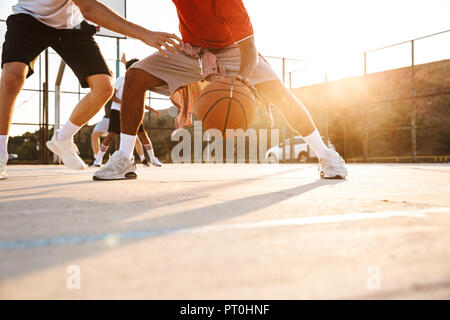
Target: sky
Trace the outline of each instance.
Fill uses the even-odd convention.
[[[363,52],[373,49],[450,29],[450,0],[313,0],[244,0],[254,28],[256,44],[262,55],[295,58],[303,61],[287,61],[286,72],[292,71],[292,83],[293,87],[316,83],[324,81],[326,71],[329,80],[359,75],[363,73]],[[173,2],[169,0],[127,0],[127,18],[151,30],[178,33],[178,20]],[[368,54],[368,67],[368,73],[410,65],[411,59],[410,43],[397,47]],[[422,40],[416,42],[416,64],[450,58],[450,32],[439,36]],[[38,94],[23,91],[19,97],[13,122],[38,122]],[[148,47],[136,40],[120,40],[122,50],[130,57],[142,58],[154,52],[153,48]],[[99,44],[111,68],[115,70],[116,43],[115,39],[97,37]],[[65,94],[63,99],[62,122],[66,121],[79,98],[77,94]],[[63,90],[78,91],[78,84],[72,72],[67,70],[62,84]],[[59,58],[51,54],[50,73],[50,89],[54,90],[54,79],[59,63]],[[11,6],[17,0],[0,0],[0,19],[4,19],[9,15]],[[25,88],[36,88],[39,84],[39,77],[35,75],[27,81]],[[152,100],[152,106],[159,109],[171,106],[168,101]],[[277,59],[268,59],[276,72],[281,75],[281,62]],[[11,135],[19,134],[30,128],[22,126],[12,126]],[[53,122],[54,98],[51,94],[49,119]],[[0,23],[0,40],[4,41],[5,23]],[[100,120],[103,112],[99,112],[92,120],[90,124]]]

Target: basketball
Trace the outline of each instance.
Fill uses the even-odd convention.
[[[256,113],[256,103],[250,89],[241,82],[234,79],[222,78],[208,84],[202,91],[197,100],[196,116],[202,121],[203,130],[214,129],[219,129],[225,136],[227,128],[235,130],[240,129],[245,131],[250,127]]]

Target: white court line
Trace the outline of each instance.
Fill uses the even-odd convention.
[[[423,218],[427,216],[427,213],[450,213],[450,207],[446,207],[442,208],[435,208],[404,211],[393,211],[371,212],[350,213],[333,215],[302,217],[285,219],[271,220],[255,222],[246,222],[230,224],[207,226],[195,228],[185,231],[198,232],[207,232],[238,229],[248,229],[267,228],[293,226],[299,226],[320,224],[339,223],[351,221],[357,221],[375,219],[380,219],[392,217],[402,217]]]

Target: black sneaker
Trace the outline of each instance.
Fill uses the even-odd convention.
[[[148,159],[144,159],[142,162],[143,165],[149,167],[150,165],[147,160]]]

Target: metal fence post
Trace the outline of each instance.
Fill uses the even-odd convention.
[[[412,161],[416,162],[417,155],[416,134],[416,99],[412,99],[411,102],[412,103],[411,108],[411,141]],[[414,44],[415,44],[414,40],[411,40],[411,68],[412,90],[412,96],[416,98],[417,92],[416,93],[415,75],[415,59],[414,52],[415,48]]]
[[[117,56],[116,65],[116,77],[117,79],[120,75],[120,40],[118,37],[116,40],[116,58]]]
[[[329,128],[328,124],[329,112],[328,102],[326,98],[327,90],[328,79],[327,76],[327,72],[325,72],[325,81],[323,89],[322,100],[322,104],[325,110],[325,122],[324,126],[325,126],[325,143],[328,147],[329,145]]]
[[[289,88],[291,91],[292,87],[292,72],[289,72]]]
[[[369,114],[368,116],[369,110],[369,94],[368,89],[367,68],[367,52],[364,52],[364,80],[365,99],[366,105],[364,109],[365,114],[364,117],[364,128],[363,149],[363,157],[365,162],[368,162],[369,154]]]
[[[45,81],[43,87],[43,110],[42,114],[40,142],[41,164],[48,164],[48,153],[45,144],[48,139],[48,113],[49,91],[49,64],[48,49],[46,49],[44,54],[45,60]]]

